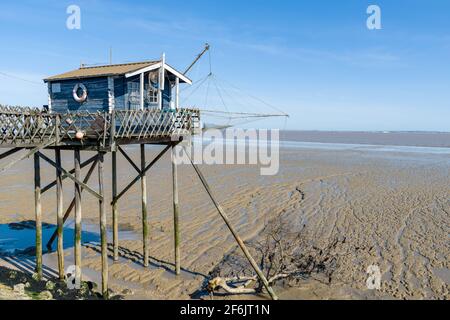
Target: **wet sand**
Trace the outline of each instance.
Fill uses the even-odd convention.
[[[239,232],[246,241],[258,236],[266,221],[283,211],[290,215],[293,224],[305,224],[312,239],[319,244],[325,244],[338,236],[345,236],[348,254],[339,258],[339,265],[330,284],[310,279],[297,288],[277,288],[280,297],[286,299],[449,299],[450,241],[450,149],[385,147],[304,143],[282,144],[280,152],[280,173],[275,176],[260,176],[259,166],[225,165],[201,166],[216,195]],[[144,299],[189,299],[201,286],[207,275],[236,244],[212,205],[191,167],[183,165],[179,168],[182,276],[176,278],[172,271],[173,249],[172,194],[170,159],[167,154],[149,173],[147,182],[149,205],[151,266],[145,269],[141,264],[142,241],[130,239],[120,241],[121,257],[118,263],[110,262],[110,280],[112,289],[117,292],[129,287],[135,294],[127,298]],[[1,175],[0,184],[0,224],[34,219],[32,173],[32,160],[26,160]],[[140,206],[139,183],[119,203],[121,229],[135,232],[139,238],[141,229]],[[85,278],[98,280],[101,265],[96,244],[83,247],[83,270]],[[83,192],[83,220],[96,225],[98,219],[98,202],[89,193]],[[366,286],[367,266],[377,264],[382,272],[381,290],[368,290]],[[56,224],[56,202],[53,192],[43,195],[44,222]],[[123,158],[119,157],[119,190],[136,174]],[[73,184],[66,179],[64,198],[66,208],[73,195]],[[55,176],[54,169],[43,164],[43,186]],[[56,264],[56,254],[45,254],[44,263],[52,269]],[[108,155],[106,169],[106,194],[110,195],[110,158]],[[73,161],[68,152],[63,160],[66,168],[72,167]],[[67,248],[66,253],[66,266],[71,263],[73,248]],[[148,159],[152,158],[159,148],[148,148]],[[133,159],[138,162],[137,148],[129,150]],[[95,175],[89,185],[96,186]],[[299,197],[296,189],[300,189],[304,197]],[[1,257],[0,264],[7,264]],[[110,211],[107,222],[111,223]]]

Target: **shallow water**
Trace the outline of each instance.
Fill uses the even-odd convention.
[[[11,254],[15,255],[19,254],[30,255],[34,255],[35,245],[35,227],[34,222],[30,221],[6,224],[0,224],[0,255],[7,255]],[[83,223],[82,226],[82,243],[95,243],[100,240],[99,229],[98,225]],[[44,223],[42,226],[42,235],[43,249],[44,253],[55,250],[57,241],[54,241],[50,251],[46,246],[47,243],[56,229],[56,225],[48,224]],[[64,249],[70,248],[74,246],[74,220],[68,220],[65,225],[63,236]],[[120,231],[119,236],[121,240],[134,240],[138,239],[138,235],[131,231]],[[108,229],[107,234],[108,239],[112,239],[112,231]]]

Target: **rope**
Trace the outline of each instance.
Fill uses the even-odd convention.
[[[0,71],[0,75],[18,80],[19,80],[30,83],[35,85],[46,86],[46,84],[37,82],[32,80],[25,79],[17,76],[8,74]]]
[[[289,115],[280,109],[265,101],[260,98],[253,95],[249,94],[245,92],[241,89],[234,85],[222,79],[217,79],[219,80],[238,91],[245,94],[254,99],[277,111],[286,116],[288,116]]]

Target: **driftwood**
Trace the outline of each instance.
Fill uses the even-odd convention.
[[[327,282],[331,282],[332,275],[337,266],[337,258],[340,254],[339,249],[340,245],[345,243],[345,238],[334,240],[320,248],[313,245],[309,240],[304,226],[299,230],[293,230],[292,224],[282,213],[274,219],[268,221],[258,239],[247,243],[253,252],[260,267],[267,279],[270,286],[280,283],[289,286],[295,286],[302,280],[320,274],[326,277]],[[254,294],[262,292],[263,287],[259,280],[250,267],[238,252],[233,252],[225,257],[222,261],[210,274],[210,278],[205,289],[212,294],[221,288],[228,294]]]

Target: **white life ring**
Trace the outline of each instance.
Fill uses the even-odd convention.
[[[73,96],[74,100],[80,103],[82,103],[86,101],[88,93],[85,85],[81,83],[78,83],[74,86],[73,91]],[[78,90],[80,89],[82,90],[82,94],[80,97],[78,94]]]

